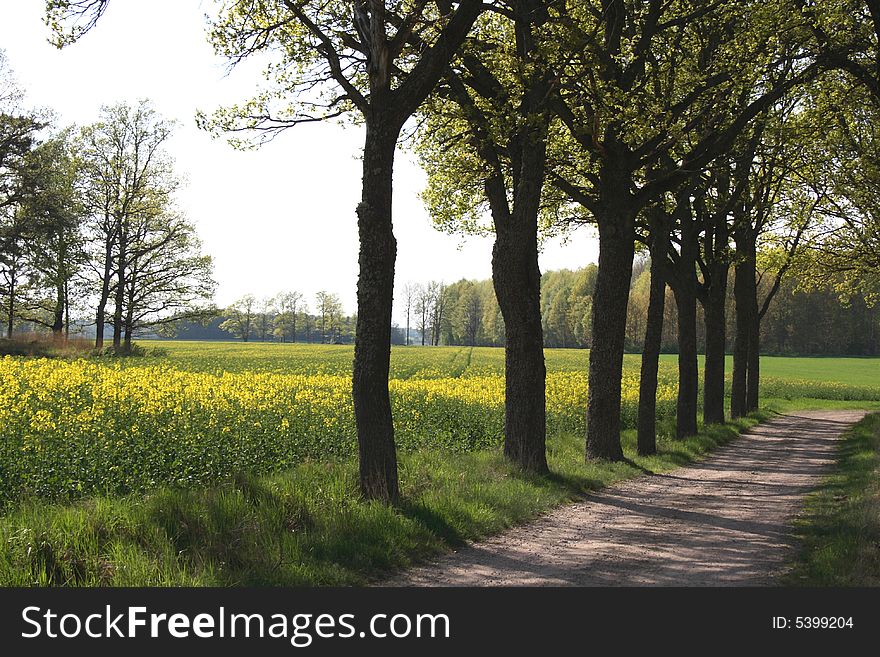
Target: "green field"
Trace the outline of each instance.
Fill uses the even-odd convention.
[[[776,409],[845,407],[880,408],[880,358],[802,357],[763,356],[761,360],[762,404]],[[259,372],[349,375],[353,359],[352,346],[214,342],[161,341],[147,343],[164,353],[155,362],[166,362],[184,370],[211,373],[251,371]],[[504,372],[504,349],[489,347],[397,347],[392,348],[391,377],[397,379],[424,379],[499,376]],[[548,373],[574,372],[586,375],[590,351],[575,349],[545,349],[545,356]],[[677,380],[677,354],[662,354],[660,360],[660,380],[668,385],[674,385]],[[624,357],[625,386],[638,377],[641,356],[627,353]],[[728,393],[733,364],[732,356],[727,356]],[[701,378],[703,357],[699,356]]]
[[[287,373],[349,373],[353,358],[352,346],[223,342],[151,341],[142,344],[162,350],[166,354],[155,360],[169,362],[180,368],[195,371],[253,371]],[[432,378],[446,376],[472,376],[504,373],[504,349],[491,347],[443,347],[397,346],[392,349],[391,374],[393,378]],[[862,387],[880,390],[880,358],[794,357],[762,356],[761,372],[764,377],[789,381],[799,380],[828,383],[837,383],[856,388]],[[574,349],[546,349],[545,354],[548,372],[571,371],[587,371],[589,351]],[[638,373],[641,356],[627,353],[624,357],[625,370]],[[672,373],[677,367],[677,355],[664,353],[661,357],[661,367]],[[732,356],[727,356],[728,376],[732,368]]]

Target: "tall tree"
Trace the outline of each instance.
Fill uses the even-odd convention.
[[[420,335],[421,346],[425,346],[429,330],[433,299],[429,290],[426,286],[419,286],[415,302],[415,306],[417,325]]]
[[[85,258],[82,239],[82,225],[85,215],[78,187],[78,163],[72,151],[72,132],[65,130],[39,145],[32,153],[34,178],[33,190],[22,203],[20,212],[28,227],[25,254],[35,275],[33,297],[27,304],[25,319],[50,329],[57,340],[64,335],[68,326],[71,288],[84,265]]]
[[[321,334],[321,342],[333,342],[338,328],[338,322],[342,312],[342,305],[338,295],[325,291],[319,291],[316,295],[316,313],[319,315],[318,324]]]
[[[122,349],[125,318],[127,275],[143,245],[138,243],[139,237],[171,206],[173,194],[179,185],[172,163],[165,150],[173,125],[159,116],[146,100],[132,106],[122,104],[102,107],[100,119],[82,130],[80,150],[82,165],[85,208],[90,217],[87,234],[94,274],[97,278],[99,289],[96,314],[96,348],[103,347],[105,324],[109,321],[113,328],[113,349]],[[114,310],[108,312],[111,303]]]
[[[182,215],[169,211],[140,217],[131,227],[124,283],[122,326],[122,353],[130,353],[134,334],[147,329],[154,329],[181,321],[200,321],[215,314],[211,301],[216,284],[212,276],[212,258],[201,253],[201,243],[196,234],[194,226]]]
[[[276,336],[280,338],[281,342],[285,342],[289,339],[292,342],[296,342],[297,328],[297,318],[299,313],[303,311],[304,306],[302,293],[295,291],[282,293],[277,296],[275,302],[277,306],[278,312],[274,319],[274,331]]]
[[[647,231],[650,260],[649,298],[646,313],[645,329],[641,361],[639,399],[637,422],[637,450],[640,455],[651,455],[657,452],[656,417],[656,400],[658,384],[659,358],[662,345],[666,284],[665,264],[669,248],[671,219],[661,206],[656,205],[649,208],[646,214],[650,223]]]
[[[406,317],[405,340],[405,345],[409,347],[410,341],[410,331],[411,317],[416,303],[418,286],[409,281],[404,287],[403,293],[404,307]]]
[[[538,230],[545,171],[546,143],[552,114],[549,105],[554,75],[551,67],[550,4],[539,0],[516,0],[500,4],[499,10],[477,26],[473,40],[447,74],[430,109],[434,118],[427,123],[421,146],[422,161],[429,172],[429,192],[425,195],[437,223],[453,230],[484,230],[478,217],[487,205],[495,237],[492,259],[492,280],[503,320],[505,352],[505,455],[525,470],[546,472],[545,370],[540,305],[540,271],[538,265]],[[469,342],[476,343],[476,333],[468,330]]]

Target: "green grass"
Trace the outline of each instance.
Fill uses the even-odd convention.
[[[791,571],[784,579],[783,584],[810,586],[880,586],[880,414],[871,414],[848,431],[840,441],[838,462],[834,472],[827,477],[819,489],[807,498],[804,512],[797,521],[796,530],[802,542],[802,550]]]
[[[809,397],[775,398],[770,397],[761,399],[761,407],[769,412],[784,413],[805,410],[875,410],[880,411],[880,401],[848,400],[840,400]]]
[[[314,373],[348,373],[354,356],[352,346],[259,343],[163,341],[143,344],[158,345],[168,356],[163,360],[183,369],[202,371],[264,371]],[[395,346],[392,350],[392,378],[444,376],[467,376],[502,373],[504,368],[504,350],[496,347],[407,347]],[[761,356],[761,377],[843,384],[859,387],[880,387],[880,358],[828,357],[785,357]],[[589,351],[574,349],[545,349],[548,372],[587,370]],[[672,372],[676,371],[677,355],[664,353],[661,357],[661,368]],[[625,354],[624,369],[639,372],[640,354]],[[729,376],[732,369],[732,357],[728,355],[726,367]],[[702,355],[699,367],[702,372]]]
[[[758,421],[757,415],[735,424],[707,427],[698,436],[684,441],[661,440],[657,456],[636,457],[634,431],[623,435],[627,460],[619,463],[584,462],[582,436],[560,435],[549,442],[550,477],[530,477],[511,468],[497,450],[455,454],[428,450],[402,456],[400,467],[404,502],[396,509],[361,501],[356,488],[356,468],[353,461],[333,464],[305,463],[286,472],[257,478],[241,477],[210,488],[191,490],[161,488],[145,496],[94,498],[68,505],[28,502],[0,518],[0,586],[67,585],[166,586],[301,585],[357,585],[463,543],[527,521],[581,494],[647,472],[662,472],[692,462]]]

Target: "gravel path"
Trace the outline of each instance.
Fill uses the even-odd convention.
[[[757,427],[699,463],[665,474],[640,477],[589,496],[582,502],[565,505],[534,522],[444,556],[432,564],[406,571],[381,584],[392,586],[483,586],[590,585],[657,586],[770,585],[781,573],[795,546],[789,525],[801,507],[804,495],[816,486],[835,458],[835,441],[845,429],[864,415],[862,411],[805,411],[779,417]]]

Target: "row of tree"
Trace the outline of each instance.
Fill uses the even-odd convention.
[[[265,341],[296,342],[346,343],[354,341],[355,317],[345,316],[339,295],[320,290],[315,296],[314,314],[302,293],[294,291],[281,293],[276,296],[259,300],[252,294],[243,296],[221,313],[218,328],[245,342],[252,340]]]
[[[506,361],[504,455],[527,471],[546,473],[545,375],[538,256],[540,231],[567,231],[587,222],[598,228],[599,256],[592,299],[586,458],[623,459],[620,437],[621,379],[632,271],[638,244],[652,255],[640,390],[639,452],[656,450],[655,402],[667,284],[673,291],[679,354],[678,436],[697,431],[697,308],[702,305],[705,330],[704,421],[723,422],[728,278],[733,270],[734,315],[732,413],[736,417],[758,406],[760,321],[806,238],[817,238],[826,256],[817,277],[832,271],[856,288],[877,283],[877,109],[880,96],[880,5],[874,0],[716,0],[588,0],[576,3],[551,0],[339,0],[266,2],[235,0],[218,5],[210,35],[216,50],[234,64],[255,57],[271,59],[264,88],[249,102],[199,119],[216,132],[251,130],[261,138],[302,123],[351,115],[364,125],[362,199],[357,208],[360,265],[353,389],[363,494],[391,502],[398,498],[397,462],[388,385],[396,245],[392,227],[393,160],[405,124],[430,179],[424,198],[438,225],[450,231],[493,231],[492,283],[504,323]],[[97,22],[110,0],[51,0],[48,15],[60,44],[76,40]],[[776,257],[769,293],[760,299],[758,258]]]
[[[174,207],[174,195],[180,183],[165,149],[173,128],[145,102],[133,106],[119,105],[104,108],[96,123],[80,128],[52,129],[50,121],[21,107],[22,94],[15,83],[0,50],[0,211],[0,295],[8,338],[19,325],[46,327],[57,337],[68,334],[71,326],[83,314],[92,314],[96,328],[96,348],[103,348],[106,327],[111,329],[113,349],[130,351],[132,338],[138,332],[184,318],[198,318],[209,312],[214,287],[211,258],[203,254],[193,224]]]
[[[761,353],[774,355],[847,356],[875,356],[880,354],[880,309],[860,292],[852,292],[842,304],[838,290],[832,281],[816,286],[816,280],[805,290],[799,270],[782,281],[760,324]],[[504,323],[490,280],[463,280],[441,288],[443,312],[439,323],[434,322],[433,305],[416,298],[409,344],[483,346],[504,346]],[[590,321],[597,266],[592,264],[578,270],[558,270],[543,272],[541,280],[541,315],[545,348],[590,348]],[[636,260],[630,286],[625,338],[625,351],[638,353],[642,351],[650,301],[651,263],[649,257]],[[664,353],[678,353],[678,322],[673,291],[666,285],[660,349]],[[726,302],[725,352],[731,353],[735,332],[735,304],[732,286],[728,286]],[[697,308],[696,337],[697,351],[705,354],[707,339],[704,312],[702,305]],[[775,272],[762,270],[763,276],[757,290],[762,302],[772,292]],[[404,289],[424,290],[429,286],[410,285]],[[408,296],[399,301],[405,312]]]

